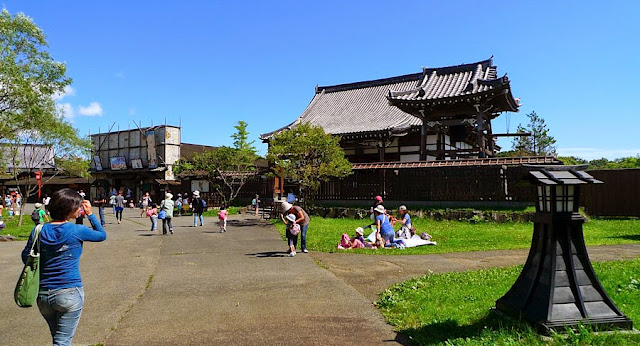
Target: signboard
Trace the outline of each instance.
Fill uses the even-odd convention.
[[[191,183],[191,191],[196,191],[196,190],[201,192],[208,193],[209,191],[209,182],[205,180],[192,180]]]
[[[131,167],[134,169],[142,169],[143,167],[142,160],[140,159],[131,159]]]
[[[102,171],[103,169],[102,164],[101,166],[101,161],[99,156],[94,156],[93,158],[94,164],[96,171]]]
[[[155,135],[155,131],[153,130],[146,130],[145,135],[147,146],[148,163],[148,167],[152,169],[158,167],[156,151]]]
[[[114,157],[110,157],[110,166],[111,170],[126,170],[127,167],[125,157],[121,156],[118,156]]]

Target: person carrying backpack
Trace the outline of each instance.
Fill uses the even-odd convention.
[[[42,224],[40,223],[44,224],[45,222],[49,222],[49,220],[47,216],[45,211],[43,209],[43,204],[39,203],[35,203],[35,208],[31,215],[31,218],[35,225]]]
[[[200,192],[196,190],[196,191],[193,192],[193,197],[191,202],[191,206],[194,218],[194,227],[196,227],[199,219],[200,222],[200,226],[203,226],[204,222],[203,216],[202,214],[204,210],[205,206],[205,203],[200,196]]]

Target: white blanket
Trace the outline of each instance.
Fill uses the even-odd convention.
[[[405,247],[414,247],[426,245],[437,245],[437,242],[434,241],[424,240],[418,237],[414,237],[410,239],[402,239],[405,243]]]

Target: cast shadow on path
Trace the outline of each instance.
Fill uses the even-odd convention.
[[[281,257],[288,257],[288,253],[285,251],[272,251],[270,252],[249,253],[244,255],[249,256],[250,256],[258,258],[262,258]]]
[[[635,241],[640,241],[640,234],[635,234],[637,235],[624,235],[620,236],[610,237],[608,238],[623,239]]]

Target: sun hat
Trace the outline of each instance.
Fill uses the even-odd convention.
[[[359,227],[355,229],[355,232],[360,235],[363,235],[364,233],[364,229],[361,227]]]
[[[373,198],[377,201],[382,202],[383,200],[381,196],[379,195],[378,195]]]
[[[295,222],[296,220],[296,219],[295,215],[291,214],[288,214],[286,217],[286,219],[292,222]]]
[[[289,211],[293,206],[293,205],[287,202],[282,202],[281,207],[285,212]]]
[[[197,190],[193,192],[193,196],[195,197],[199,197],[200,196],[200,192]]]
[[[375,209],[373,210],[382,214],[386,213],[385,212],[385,209],[383,205],[377,205]]]
[[[43,205],[40,203],[35,203],[35,208],[39,208],[38,209],[42,207]]]
[[[170,193],[166,193],[165,195],[165,199],[170,199],[174,196]]]
[[[400,211],[406,211],[407,209],[408,208],[404,205],[402,205],[397,209]]]

